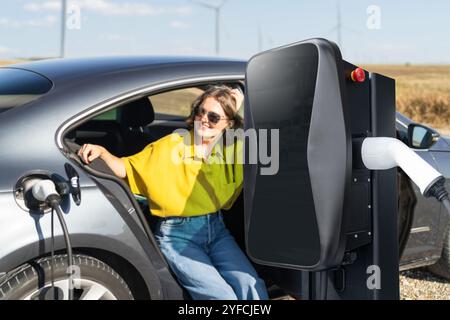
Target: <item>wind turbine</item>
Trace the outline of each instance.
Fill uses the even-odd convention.
[[[258,52],[262,52],[263,48],[263,33],[261,27],[261,26],[258,22],[257,28],[258,26]]]
[[[337,4],[337,12],[336,10],[337,16],[337,24],[328,32],[326,33],[328,34],[335,31],[337,32],[337,43],[340,48],[342,48],[342,29],[343,27],[341,19],[341,14],[340,1],[338,0],[336,4]]]
[[[342,48],[342,29],[341,12],[340,1],[338,1],[337,6],[337,27],[336,25],[337,31],[337,39],[339,47]]]
[[[360,35],[360,32],[354,29],[349,27],[343,23],[342,24],[341,8],[341,4],[340,0],[337,0],[337,5],[336,9],[337,17],[337,24],[328,32],[324,34],[327,35],[331,33],[336,31],[337,37],[337,43],[342,53],[344,52],[343,43],[342,31],[345,29],[352,32],[357,35]]]
[[[223,7],[227,0],[222,0],[220,4],[218,5],[214,5],[198,1],[192,0],[190,0],[194,3],[198,5],[214,11],[215,13],[215,23],[216,27],[215,34],[216,32],[215,39],[215,43],[216,55],[219,55],[220,51],[220,16],[222,7]]]

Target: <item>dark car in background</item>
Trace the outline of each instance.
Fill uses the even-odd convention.
[[[75,262],[80,267],[83,278],[76,295],[76,299],[182,299],[188,297],[169,269],[152,235],[154,223],[144,199],[132,194],[125,182],[115,177],[100,158],[86,166],[77,156],[77,149],[84,143],[100,144],[118,157],[134,154],[148,144],[180,128],[187,128],[184,119],[189,115],[191,102],[209,86],[219,84],[244,87],[246,61],[207,58],[122,57],[115,58],[71,59],[51,60],[0,67],[0,299],[38,299],[43,287],[50,286],[51,216],[44,211],[30,210],[30,199],[25,185],[33,179],[52,177],[67,179],[66,167],[70,166],[78,172],[82,201],[77,205],[67,196],[62,203],[75,254]],[[399,237],[401,270],[432,264],[432,270],[450,279],[448,218],[438,202],[422,197],[417,187],[399,170]],[[448,183],[450,176],[450,142],[432,129],[417,124],[397,113],[397,136],[446,177]],[[225,216],[226,223],[240,245],[245,250],[243,200],[242,196]],[[56,268],[55,273],[55,285],[64,288],[65,246],[61,228],[55,227]],[[282,290],[282,285],[271,279],[279,278],[280,268],[254,265],[268,285],[271,298],[278,298],[290,293]]]
[[[399,269],[404,270],[422,266],[430,266],[430,270],[434,273],[450,280],[450,229],[448,215],[444,208],[441,204],[421,195],[420,191],[400,169],[399,172],[399,238],[401,259]],[[396,122],[397,137],[415,150],[417,154],[443,174],[446,178],[448,187],[450,173],[450,138],[442,136],[435,130],[427,126],[415,123],[397,111]]]

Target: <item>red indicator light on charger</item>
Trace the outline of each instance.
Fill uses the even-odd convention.
[[[361,83],[365,81],[365,71],[361,68],[357,67],[359,68],[357,68],[351,72],[351,75],[350,75],[353,82],[357,82]]]

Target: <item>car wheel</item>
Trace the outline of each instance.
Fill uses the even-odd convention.
[[[444,243],[442,252],[441,257],[435,264],[429,267],[429,270],[433,273],[439,276],[443,277],[447,279],[450,279],[450,224],[446,228]]]
[[[110,266],[95,258],[84,255],[74,255],[73,258],[75,268],[74,285],[75,283],[74,300],[132,300],[133,296],[128,286],[118,273],[113,270]],[[47,295],[53,300],[53,294],[47,294],[52,292],[51,273],[51,257],[44,257],[25,264],[11,271],[4,277],[0,283],[0,300],[45,300]],[[68,299],[68,280],[66,272],[67,264],[67,255],[55,255],[54,278],[54,285],[61,295],[59,299]]]

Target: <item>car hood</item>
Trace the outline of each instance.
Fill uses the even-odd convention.
[[[446,151],[450,152],[450,137],[446,136],[441,136],[437,142],[430,148],[430,150],[435,151]]]
[[[441,136],[441,138],[449,147],[450,149],[450,137],[448,136]]]

